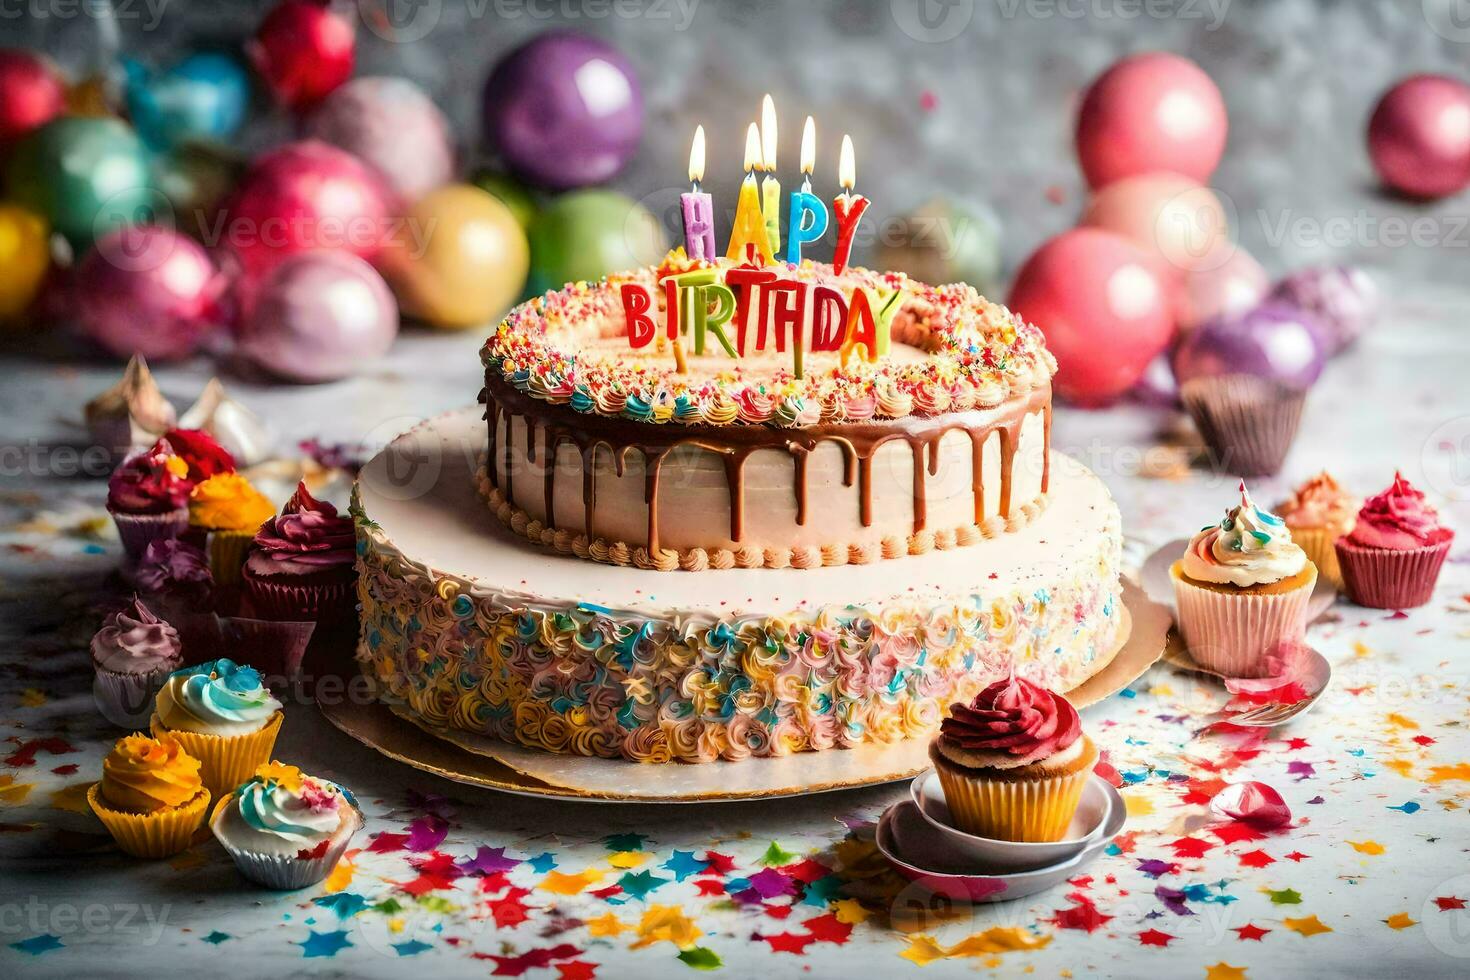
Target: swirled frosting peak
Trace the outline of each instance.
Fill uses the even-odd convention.
[[[199,774],[200,762],[187,754],[173,738],[158,740],[138,733],[121,738],[104,760],[99,794],[110,807],[133,813],[147,813],[184,804],[200,792],[202,784]]]
[[[1063,697],[1022,678],[1013,676],[989,685],[968,705],[957,705],[941,725],[940,745],[960,750],[970,761],[991,756],[1001,757],[1015,766],[1046,759],[1070,747],[1081,737],[1080,719],[1074,707]]]
[[[171,675],[158,696],[156,706],[157,713],[164,726],[170,729],[225,736],[248,734],[262,729],[282,706],[263,685],[259,672],[253,668],[222,658],[194,667],[186,668]]]
[[[192,484],[188,479],[188,463],[174,452],[166,440],[159,440],[154,446],[127,459],[114,471],[109,480],[107,505],[115,512],[127,514],[165,514],[185,507],[188,503]]]
[[[260,574],[305,574],[352,564],[356,558],[354,525],[349,518],[341,517],[332,503],[316,500],[302,482],[279,515],[266,522],[254,538],[252,553],[248,561],[251,571]]]
[[[197,483],[217,474],[235,472],[236,462],[233,456],[208,433],[199,429],[174,428],[169,430],[164,437],[188,466],[190,482]]]
[[[92,640],[91,651],[94,665],[99,669],[128,674],[148,674],[156,670],[177,667],[181,660],[181,642],[175,627],[157,617],[136,596],[129,606],[110,615]]]
[[[1219,524],[1206,526],[1192,537],[1182,561],[1182,572],[1197,581],[1246,587],[1277,582],[1301,573],[1307,564],[1306,554],[1292,540],[1285,522],[1278,516],[1255,505],[1243,481],[1240,485],[1240,504],[1228,510]]]
[[[1403,550],[1436,545],[1453,538],[1454,532],[1440,523],[1437,511],[1427,503],[1423,493],[1409,483],[1401,474],[1396,472],[1392,485],[1381,493],[1369,498],[1358,513],[1357,523],[1349,537],[1351,543],[1364,547]]]
[[[305,844],[327,837],[337,830],[341,822],[342,791],[332,783],[303,774],[298,768],[273,761],[258,768],[254,776],[236,790],[233,806],[246,827],[255,832],[269,835],[297,844]]]
[[[1297,487],[1290,497],[1276,509],[1289,528],[1297,529],[1327,529],[1339,535],[1346,533],[1352,528],[1360,502],[1341,487],[1329,473],[1323,471]]]

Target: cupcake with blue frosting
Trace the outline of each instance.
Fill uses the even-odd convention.
[[[250,777],[257,768],[269,760],[282,720],[281,704],[263,684],[259,671],[223,658],[171,673],[157,695],[150,726],[156,738],[173,737],[202,764],[201,773],[207,787],[217,800]]]
[[[339,861],[354,834],[364,826],[364,818],[351,792],[327,780],[302,773],[298,768],[274,761],[259,766],[251,776],[217,804],[210,818],[211,831],[230,854],[243,876],[256,883],[275,889],[298,889],[322,881]]]

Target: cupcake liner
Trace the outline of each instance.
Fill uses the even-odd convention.
[[[168,736],[176,739],[187,753],[201,762],[200,774],[206,787],[217,800],[222,798],[248,779],[259,766],[269,761],[283,718],[282,712],[277,711],[263,728],[256,732],[232,736],[205,734],[169,729],[164,726],[157,714],[153,714],[150,720],[151,733],[158,738]]]
[[[1320,577],[1331,583],[1339,592],[1345,589],[1336,552],[1335,545],[1340,536],[1325,528],[1291,528],[1291,537],[1293,542],[1298,544],[1317,568]]]
[[[1090,756],[1074,772],[1032,779],[990,780],[962,771],[934,752],[937,771],[949,811],[959,829],[967,833],[998,840],[1017,842],[1052,842],[1062,840],[1076,811],[1084,787],[1090,777],[1099,753],[1089,739],[1085,750]]]
[[[217,586],[230,586],[238,584],[241,580],[242,570],[250,544],[256,532],[235,530],[216,530],[210,532],[208,538],[208,553],[210,569]]]
[[[320,576],[266,576],[257,574],[246,568],[243,573],[245,592],[253,612],[264,620],[313,621],[328,627],[355,616],[356,581],[354,576],[348,575],[336,581],[325,580]],[[303,578],[316,580],[302,582]]]
[[[161,514],[130,514],[114,511],[109,508],[127,557],[133,562],[141,559],[148,545],[154,540],[179,537],[188,527],[188,509],[184,508]]]
[[[1307,607],[1317,576],[1314,566],[1308,580],[1297,588],[1281,593],[1227,592],[1196,586],[1184,580],[1180,572],[1171,570],[1177,609],[1177,622],[1191,658],[1200,666],[1228,677],[1270,677],[1280,672],[1283,645],[1300,641],[1305,633]]]
[[[344,815],[344,824],[335,831],[322,855],[305,859],[295,854],[283,855],[252,851],[235,845],[220,834],[216,828],[217,819],[227,803],[234,798],[232,794],[219,802],[210,815],[210,828],[216,838],[230,855],[242,876],[259,885],[276,890],[295,890],[318,883],[328,876],[344,854],[353,836],[366,824],[362,812],[350,795],[343,791],[343,802],[350,807],[350,812]]]
[[[1344,538],[1336,542],[1336,552],[1348,596],[1356,604],[1370,608],[1403,609],[1421,606],[1429,602],[1442,567],[1452,543],[1452,539],[1415,549],[1393,549],[1361,547]]]
[[[137,814],[112,808],[100,797],[100,783],[88,788],[87,797],[90,807],[114,838],[121,850],[136,857],[156,859],[169,857],[180,853],[189,847],[194,833],[203,822],[211,797],[209,790],[202,790],[190,800],[179,806],[144,814]]]
[[[1249,375],[1227,375],[1218,377],[1192,379],[1181,387],[1181,398],[1213,456],[1215,466],[1222,471],[1243,476],[1271,475],[1279,472],[1296,434],[1307,392]]]
[[[147,724],[151,715],[154,699],[169,675],[177,666],[177,662],[174,667],[162,666],[148,673],[136,674],[124,673],[98,668],[94,676],[93,691],[95,701],[100,713],[111,723],[131,731],[139,730]]]

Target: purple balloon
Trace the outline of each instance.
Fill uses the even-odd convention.
[[[1169,361],[1169,356],[1166,352],[1160,354],[1150,361],[1139,381],[1129,391],[1127,397],[1135,403],[1148,406],[1173,408],[1178,406],[1180,401],[1179,391]]]
[[[1348,346],[1376,321],[1380,308],[1380,295],[1377,285],[1364,269],[1348,266],[1318,266],[1299,270],[1289,275],[1276,285],[1269,298],[1289,304],[1314,314],[1323,328],[1327,357],[1335,356]]]
[[[73,291],[77,321],[83,332],[114,355],[124,358],[136,353],[155,360],[171,360],[189,356],[220,319],[218,304],[224,290],[224,279],[204,248],[188,237],[161,226],[143,225],[120,228],[99,239],[77,268]]]
[[[482,94],[484,138],[490,149],[499,153],[508,167],[524,180],[556,191],[605,182],[619,172],[635,153],[642,133],[644,109],[639,82],[629,61],[611,45],[578,33],[561,31],[542,34],[513,51],[494,67]]]
[[[345,378],[388,351],[399,329],[398,311],[389,288],[379,274],[365,261],[347,252],[320,251],[295,256],[279,264],[259,286],[237,336],[240,353],[264,369],[285,379],[301,382],[319,382]]]
[[[1246,374],[1274,380],[1295,388],[1308,389],[1318,378],[1325,362],[1323,329],[1312,313],[1281,303],[1268,302],[1245,313],[1212,318],[1181,338],[1173,356],[1174,374],[1180,385],[1195,378],[1236,374]]]

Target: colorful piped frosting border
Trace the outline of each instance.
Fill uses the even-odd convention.
[[[783,274],[848,289],[879,286],[904,293],[893,336],[921,340],[928,356],[916,361],[881,360],[873,365],[854,357],[845,368],[835,364],[796,378],[789,366],[748,369],[736,358],[715,377],[677,374],[673,358],[579,356],[577,331],[596,330],[623,322],[619,285],[634,281],[653,288],[663,266],[614,275],[596,283],[577,282],[511,309],[481,349],[486,372],[497,372],[513,387],[545,402],[570,405],[574,410],[643,422],[718,425],[761,424],[794,427],[828,421],[853,422],[992,407],[1049,381],[1057,366],[1039,330],[964,284],[930,286],[899,273],[850,268],[837,276],[830,265],[804,261],[800,266],[784,265]]]

